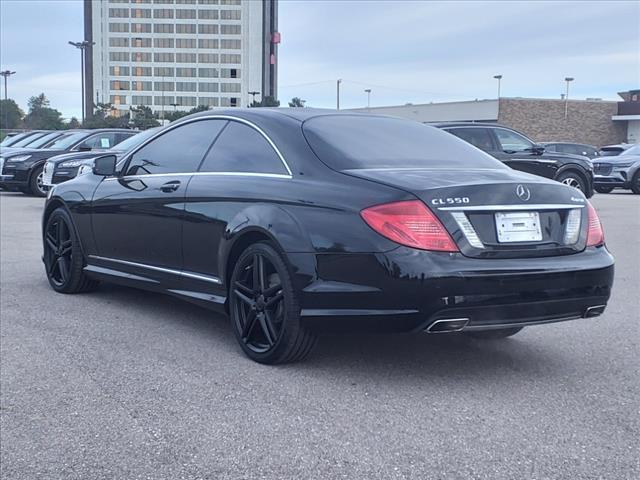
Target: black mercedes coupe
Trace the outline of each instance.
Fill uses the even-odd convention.
[[[119,159],[110,154],[95,159],[93,169],[50,190],[43,217],[44,264],[51,287],[62,294],[87,291],[104,281],[163,292],[227,313],[239,344],[250,358],[266,364],[300,360],[310,352],[319,333],[327,331],[452,332],[493,339],[510,336],[527,326],[600,315],[605,309],[613,282],[614,262],[604,243],[604,235],[597,213],[580,191],[550,180],[513,170],[477,148],[435,127],[389,117],[308,109],[251,109],[210,110],[176,121]]]

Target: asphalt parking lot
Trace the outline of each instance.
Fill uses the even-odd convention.
[[[606,314],[599,318],[528,328],[510,340],[485,342],[455,337],[419,335],[325,337],[305,363],[274,367],[255,364],[242,355],[226,319],[173,298],[107,285],[93,293],[73,296],[58,295],[49,288],[40,259],[40,216],[43,200],[5,192],[0,193],[1,238],[0,309],[0,477],[8,479],[62,478],[83,479],[264,479],[396,478],[581,479],[640,479],[640,347],[640,196],[624,193],[596,196],[593,201],[603,220],[608,246],[617,259],[615,289]]]

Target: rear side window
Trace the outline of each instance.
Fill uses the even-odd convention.
[[[508,153],[525,151],[530,149],[534,146],[532,142],[522,135],[513,131],[500,128],[496,128],[494,131],[501,145],[503,151]]]
[[[196,171],[205,153],[226,123],[224,120],[203,120],[189,123],[177,127],[156,138],[134,153],[126,169],[125,175],[169,174],[174,173],[190,173]]]
[[[491,134],[487,128],[473,127],[471,128],[455,128],[447,129],[447,131],[484,151],[488,151],[495,150]]]
[[[327,115],[312,118],[304,122],[303,129],[306,139],[317,156],[330,167],[337,170],[388,168],[475,168],[504,169],[508,168],[500,162],[467,143],[440,129],[412,121],[386,117],[350,115]]]
[[[85,148],[94,149],[107,149],[112,147],[116,142],[116,133],[112,132],[108,132],[106,133],[102,133],[91,136],[81,143],[73,148],[77,150]]]
[[[279,156],[263,135],[253,128],[232,120],[222,132],[207,155],[200,169],[201,172],[265,173],[270,174],[289,174]]]

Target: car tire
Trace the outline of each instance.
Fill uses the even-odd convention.
[[[506,338],[512,336],[521,331],[525,327],[514,327],[510,328],[506,328],[487,330],[474,332],[470,332],[464,333],[469,336],[477,339],[488,340],[493,340]]]
[[[85,265],[84,255],[70,215],[66,209],[60,207],[53,211],[46,221],[43,237],[45,271],[50,285],[56,292],[68,294],[90,291],[98,285],[97,281],[88,277],[83,269]]]
[[[293,286],[292,278],[284,256],[268,243],[260,242],[248,247],[240,256],[234,267],[229,288],[229,308],[232,326],[237,339],[245,354],[254,361],[265,364],[275,364],[301,361],[310,353],[316,342],[316,336],[302,325],[300,319],[300,304]]]
[[[596,192],[603,194],[607,194],[613,191],[614,187],[603,187],[598,186],[594,187]]]
[[[634,194],[636,194],[640,195],[640,170],[635,173],[635,174],[632,179],[631,184],[631,189]]]
[[[587,186],[585,181],[583,177],[578,173],[574,171],[565,171],[556,177],[556,181],[572,187],[578,189],[586,195],[587,193]]]
[[[35,168],[32,173],[30,177],[29,184],[29,189],[31,194],[38,197],[47,197],[47,192],[43,183],[43,175],[44,165]]]

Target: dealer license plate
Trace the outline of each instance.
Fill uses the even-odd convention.
[[[533,242],[542,240],[542,234],[538,212],[519,212],[507,213],[497,212],[495,216],[498,242],[502,243],[521,242]]]

